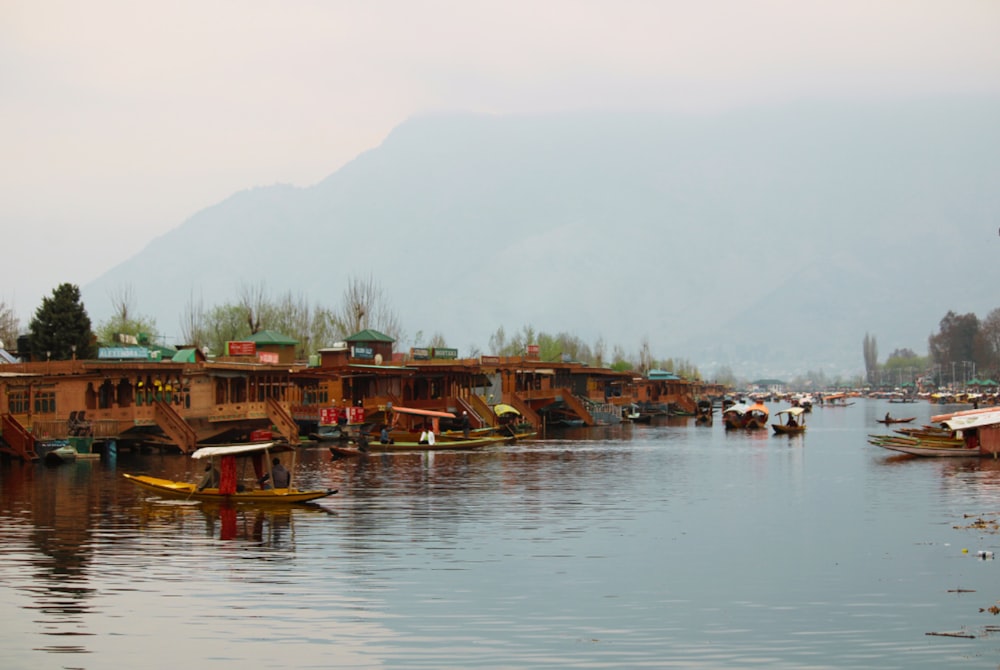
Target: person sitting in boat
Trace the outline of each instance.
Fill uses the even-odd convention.
[[[272,467],[271,472],[274,488],[288,488],[290,483],[290,472],[285,468],[277,457],[274,457],[272,463]]]
[[[390,435],[389,429],[387,424],[383,424],[381,428],[380,435],[380,444],[393,444],[394,442]]]
[[[887,412],[884,419],[885,423],[889,423],[891,420],[890,412]]]
[[[418,443],[422,445],[435,445],[435,436],[432,428],[426,427],[421,434]]]
[[[219,488],[220,474],[211,462],[207,462],[206,465],[204,474],[202,479],[197,487],[197,491],[202,491],[207,488]]]
[[[789,418],[787,424],[790,427],[797,427],[798,425],[796,420],[795,420],[794,416],[789,415]]]

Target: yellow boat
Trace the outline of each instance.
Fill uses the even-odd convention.
[[[124,474],[125,478],[142,488],[166,497],[203,501],[261,503],[302,503],[337,494],[336,489],[299,490],[293,487],[292,476],[294,465],[290,470],[287,488],[268,488],[264,486],[247,488],[237,482],[236,463],[237,457],[249,458],[253,466],[256,485],[261,481],[273,481],[270,454],[272,450],[281,450],[289,448],[268,442],[206,447],[193,452],[192,459],[212,459],[212,466],[206,470],[213,470],[216,458],[220,465],[217,484],[203,487],[190,482],[183,482],[143,475]]]

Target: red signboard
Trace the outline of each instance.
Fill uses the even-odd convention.
[[[231,341],[227,343],[227,354],[230,356],[256,356],[256,343],[251,341]]]
[[[540,352],[540,345],[527,345],[527,355],[538,355]]]
[[[334,425],[337,423],[338,411],[336,407],[320,408],[320,424],[325,425]]]
[[[365,417],[365,411],[364,407],[350,407],[348,410],[348,421],[352,424],[364,423]]]
[[[275,364],[279,363],[279,355],[274,352],[259,352],[258,358],[261,363]]]

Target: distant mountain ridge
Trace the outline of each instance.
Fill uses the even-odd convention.
[[[274,295],[290,290],[331,307],[338,304],[347,278],[372,274],[387,292],[409,335],[441,333],[465,355],[473,346],[485,350],[490,335],[501,325],[510,332],[530,323],[537,331],[573,333],[591,344],[600,338],[634,352],[647,337],[655,358],[688,358],[708,374],[723,364],[740,374],[778,376],[824,368],[833,374],[862,370],[861,341],[867,331],[876,336],[883,357],[898,346],[921,351],[947,309],[984,315],[1000,303],[988,287],[996,282],[1000,197],[1000,100],[836,108],[817,105],[708,117],[637,114],[583,114],[530,117],[459,114],[415,118],[398,126],[384,142],[311,187],[274,186],[243,191],[191,217],[82,289],[94,322],[106,317],[109,290],[132,284],[140,312],[154,316],[161,331],[179,337],[178,319],[193,292],[209,305],[236,298],[241,283],[261,280]]]

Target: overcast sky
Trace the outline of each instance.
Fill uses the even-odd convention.
[[[15,308],[24,329],[43,296],[65,280],[82,286],[198,211],[246,188],[282,183],[309,187],[383,139],[396,125],[413,115],[438,110],[517,113],[605,109],[656,109],[702,113],[817,100],[853,101],[1000,93],[1000,0],[837,0],[669,0],[339,1],[175,0],[171,2],[0,0],[0,222],[5,233],[4,260],[0,267],[0,299]]]

